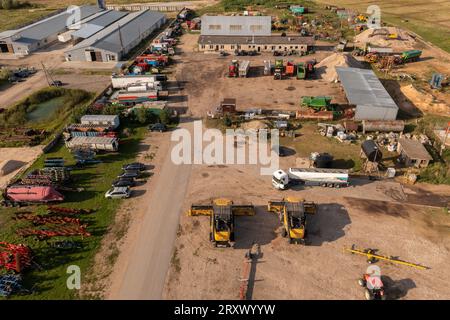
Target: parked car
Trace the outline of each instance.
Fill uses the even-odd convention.
[[[51,84],[51,86],[58,87],[64,86],[63,85],[63,83],[59,80],[54,80]]]
[[[139,172],[137,171],[124,171],[123,173],[117,176],[117,178],[121,179],[122,178],[129,178],[133,179],[139,177]]]
[[[146,167],[144,164],[137,162],[133,163],[126,164],[121,168],[126,171],[128,170],[143,171],[147,168]]]
[[[131,194],[131,191],[129,187],[114,187],[106,192],[105,197],[106,198],[112,199],[116,199],[129,198]]]
[[[114,181],[113,180],[112,187],[131,187],[135,185],[135,181],[132,179],[118,179]]]
[[[164,124],[160,123],[157,123],[149,126],[149,130],[153,132],[154,131],[156,131],[163,132],[167,130],[167,128]]]

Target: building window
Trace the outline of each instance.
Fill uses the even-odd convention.
[[[282,49],[282,46],[279,46],[279,49]]]
[[[201,45],[201,48],[204,49],[205,49],[205,45]]]
[[[261,31],[263,28],[263,26],[261,25],[250,25],[250,30],[253,32]]]
[[[276,48],[277,47],[273,46],[272,45],[271,50],[275,50]]]
[[[298,46],[295,46],[295,49],[298,49]]]
[[[215,47],[213,45],[209,45],[209,49],[213,49]]]
[[[230,31],[241,31],[242,29],[242,25],[230,25],[229,27]]]
[[[234,50],[234,45],[231,45],[231,50]]]
[[[210,25],[208,26],[209,30],[221,30],[221,25]]]
[[[220,49],[224,49],[224,45],[220,45]]]
[[[264,50],[267,50],[267,46],[264,46]]]

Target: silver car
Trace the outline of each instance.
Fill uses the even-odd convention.
[[[114,187],[106,192],[105,197],[105,198],[116,199],[129,198],[131,194],[131,191],[129,187]]]

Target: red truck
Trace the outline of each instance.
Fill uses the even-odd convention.
[[[58,202],[64,200],[64,196],[57,191],[51,186],[39,186],[13,185],[8,187],[7,187],[3,195],[4,199],[4,204],[9,205],[36,203]]]

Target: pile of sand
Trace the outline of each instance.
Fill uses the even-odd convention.
[[[388,27],[376,30],[372,29],[368,29],[359,34],[355,38],[355,43],[360,43],[362,44],[369,43],[374,46],[383,47],[390,47],[394,49],[394,51],[402,51],[414,48],[416,44],[416,40],[407,32],[399,28],[395,27]],[[395,39],[389,39],[388,36],[390,34],[397,34],[399,38]]]
[[[242,129],[247,130],[251,129],[254,130],[267,129],[268,127],[266,123],[258,120],[252,120],[252,121],[244,123],[241,125]]]
[[[433,113],[438,114],[450,114],[450,106],[446,104],[436,100],[434,96],[428,93],[419,91],[412,85],[408,85],[406,86],[402,86],[400,89],[404,96],[408,99],[419,109],[423,112]]]
[[[316,73],[321,76],[322,79],[329,82],[334,82],[338,80],[338,76],[335,67],[353,67],[358,68],[362,67],[361,63],[354,58],[351,54],[347,53],[335,53],[321,61],[316,65]]]

